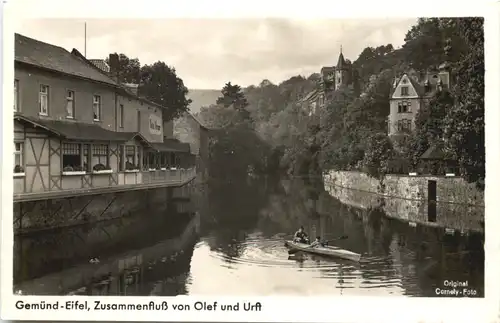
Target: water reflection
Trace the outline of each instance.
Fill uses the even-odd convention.
[[[15,272],[16,288],[30,294],[135,295],[280,295],[387,295],[436,296],[435,287],[443,287],[443,280],[467,280],[479,297],[484,295],[484,254],[481,235],[455,236],[447,235],[444,230],[428,227],[413,227],[403,222],[387,218],[381,208],[363,209],[347,206],[325,192],[321,183],[296,179],[274,180],[254,178],[237,183],[212,182],[209,186],[199,186],[193,200],[198,209],[196,216],[170,216],[128,218],[91,227],[66,230],[51,235],[43,234],[37,237],[18,237],[15,244],[16,259]],[[299,253],[290,256],[283,243],[301,224],[311,236],[319,235],[327,241],[347,234],[348,239],[332,242],[336,246],[362,254],[360,263]],[[99,263],[88,263],[90,257],[99,257]]]
[[[164,216],[149,216],[146,221],[141,217],[126,218],[96,225],[90,228],[77,227],[56,232],[20,237],[16,238],[16,251],[25,253],[25,258],[17,259],[19,269],[28,268],[30,264],[34,266],[30,271],[22,270],[15,271],[15,290],[24,294],[51,295],[146,295],[153,293],[164,295],[174,295],[186,293],[185,283],[194,246],[197,240],[200,222],[197,214],[172,215],[168,217]],[[86,239],[63,239],[67,237],[81,236],[83,231],[87,233]],[[64,251],[68,249],[73,250],[75,257],[67,256]],[[63,242],[55,248],[53,243],[58,237]],[[101,236],[102,231],[107,232],[106,239]],[[99,259],[91,263],[90,259]]]
[[[258,183],[236,186],[221,186],[219,191],[211,192],[209,213],[219,225],[204,227],[202,241],[196,246],[192,262],[192,279],[189,289],[192,294],[252,294],[257,295],[290,294],[305,295],[323,293],[327,294],[436,296],[435,287],[443,287],[443,280],[466,280],[482,297],[484,282],[484,254],[480,235],[461,236],[449,236],[442,229],[427,227],[412,227],[405,223],[387,218],[380,208],[365,210],[347,206],[326,193],[318,182],[286,179],[274,184],[267,183],[267,191]],[[302,224],[310,235],[318,235],[328,240],[347,234],[349,239],[336,241],[334,245],[363,254],[359,263],[299,254],[288,256],[282,241],[296,230]],[[222,292],[204,281],[209,280],[223,282],[225,287]]]

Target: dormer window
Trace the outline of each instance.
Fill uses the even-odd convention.
[[[408,86],[402,86],[401,89],[401,96],[408,96],[409,94],[409,90]]]

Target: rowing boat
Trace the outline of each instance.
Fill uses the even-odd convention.
[[[291,241],[285,241],[285,246],[291,249],[295,249],[304,252],[321,255],[335,257],[354,261],[359,262],[362,255],[356,253],[333,246],[313,247],[311,245],[302,243],[298,243]]]

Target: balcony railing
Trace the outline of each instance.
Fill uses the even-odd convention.
[[[52,185],[50,187],[35,187],[25,188],[26,182],[23,178],[14,178],[14,202],[37,200],[42,199],[61,198],[70,197],[78,195],[88,195],[101,194],[131,190],[135,190],[174,186],[180,186],[193,180],[196,176],[196,167],[185,169],[170,169],[135,171],[115,172],[103,174],[95,174],[91,173],[81,174],[73,174],[70,176],[61,175],[57,181],[60,185]],[[52,183],[57,182],[52,175]]]

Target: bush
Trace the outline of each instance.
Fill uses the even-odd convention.
[[[368,146],[361,164],[364,170],[370,176],[377,178],[381,178],[390,171],[389,162],[395,155],[394,149],[391,141],[385,133],[378,133],[373,136],[369,138]]]

